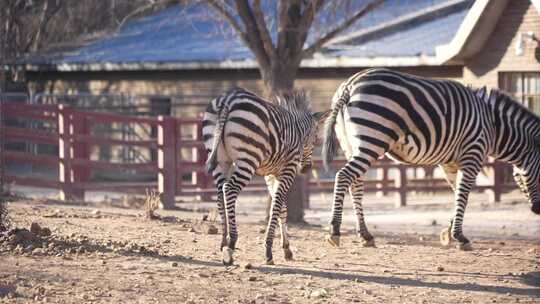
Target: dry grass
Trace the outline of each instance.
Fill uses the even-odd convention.
[[[161,197],[161,193],[158,193],[153,190],[150,191],[146,190],[146,194],[144,206],[145,210],[145,218],[151,220],[159,218],[154,212],[158,209],[161,202],[160,195]]]

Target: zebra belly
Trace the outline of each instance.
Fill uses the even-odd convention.
[[[412,164],[418,164],[423,155],[419,155],[421,149],[413,139],[411,135],[400,138],[397,142],[396,141],[390,149],[386,154],[390,159],[403,163]]]

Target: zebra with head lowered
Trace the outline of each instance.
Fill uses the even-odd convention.
[[[461,230],[469,193],[488,155],[514,165],[514,176],[521,189],[526,193],[534,213],[540,214],[540,118],[507,95],[497,90],[472,89],[453,81],[427,79],[384,69],[372,69],[354,75],[341,84],[333,98],[331,114],[326,125],[323,152],[326,168],[336,151],[336,136],[349,161],[336,173],[330,235],[327,241],[338,247],[344,195],[346,190],[350,190],[357,217],[357,229],[366,246],[374,246],[374,239],[365,225],[361,203],[363,195],[363,177],[373,162],[385,154],[390,158],[403,163],[440,166],[455,194],[455,211],[449,227],[441,233],[441,241],[458,240],[460,249],[470,249],[470,243]]]
[[[289,248],[286,220],[287,216],[286,196],[297,172],[311,167],[311,156],[318,132],[329,112],[311,113],[309,104],[303,93],[295,93],[278,96],[274,105],[243,89],[236,88],[213,100],[208,106],[204,115],[202,132],[206,149],[208,153],[207,168],[217,186],[218,210],[222,221],[223,233],[221,247],[223,254],[223,264],[230,265],[234,261],[232,256],[237,239],[237,232],[235,212],[235,205],[238,195],[254,174],[264,176],[272,199],[270,215],[266,235],[265,247],[267,264],[273,264],[272,249],[274,232],[279,218],[283,250],[288,261],[294,256]]]

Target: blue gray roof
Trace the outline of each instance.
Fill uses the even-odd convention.
[[[161,64],[172,63],[195,63],[253,61],[253,56],[250,51],[225,23],[219,24],[210,16],[211,12],[199,5],[189,7],[173,6],[151,15],[133,20],[125,24],[119,31],[97,39],[85,45],[66,51],[43,56],[29,56],[22,58],[20,62],[25,64],[54,66],[63,65],[73,65],[149,63]],[[434,55],[436,46],[449,43],[458,29],[473,2],[465,0],[389,0],[353,25],[334,42],[329,44],[318,54],[319,58],[339,58],[343,57],[360,58],[397,57]],[[314,27],[308,37],[308,42],[314,40],[319,29]],[[445,9],[435,9],[444,5]]]

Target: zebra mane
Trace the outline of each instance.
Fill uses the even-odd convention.
[[[275,95],[274,98],[275,103],[285,109],[292,112],[305,113],[311,113],[311,107],[310,103],[307,98],[305,91],[301,90],[296,90],[291,92],[282,92]]]
[[[523,113],[529,115],[535,119],[540,123],[540,118],[537,114],[533,112],[516,99],[506,92],[502,90],[493,88],[488,91],[485,87],[481,88],[471,88],[475,95],[483,101],[492,106],[496,108],[501,104],[510,104],[512,107],[517,108]]]

